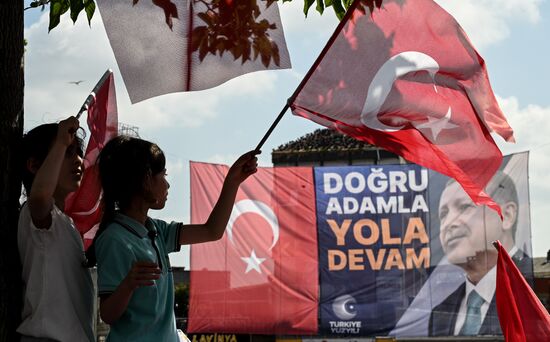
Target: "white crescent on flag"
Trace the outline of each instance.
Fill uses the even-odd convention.
[[[246,199],[236,202],[235,204],[228,222],[226,230],[229,240],[234,245],[233,234],[233,226],[238,217],[246,213],[255,213],[263,217],[269,224],[273,233],[273,240],[269,250],[271,250],[276,244],[279,238],[279,225],[277,217],[272,209],[263,202],[255,200]]]
[[[439,69],[439,65],[435,59],[428,55],[417,51],[407,51],[396,54],[384,63],[377,72],[369,86],[367,95],[360,118],[362,123],[368,128],[380,131],[393,132],[398,131],[405,126],[389,126],[379,121],[377,115],[389,94],[395,81],[400,77],[412,72],[423,71],[427,71],[434,82],[434,89],[438,92],[435,88],[435,75]]]

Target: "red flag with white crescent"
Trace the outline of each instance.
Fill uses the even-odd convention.
[[[102,84],[98,84],[95,91],[90,95],[90,101],[87,108],[87,122],[90,134],[84,158],[84,172],[80,187],[68,196],[65,202],[65,211],[73,220],[84,241],[85,250],[89,247],[98,228],[102,213],[100,208],[101,190],[96,162],[99,153],[105,144],[118,133],[118,116],[113,72],[109,71]]]
[[[293,113],[398,154],[410,161],[455,178],[477,204],[485,204],[500,212],[499,206],[482,190],[501,164],[502,155],[489,133],[493,131],[509,141],[513,141],[513,133],[498,105],[490,86],[484,62],[454,18],[431,0],[384,0],[382,5],[371,12],[358,1],[353,4],[316,62],[290,101]]]
[[[224,235],[220,241],[191,245],[191,285],[188,330],[192,332],[212,332],[272,334],[309,334],[317,332],[318,277],[317,239],[314,188],[312,168],[261,168],[241,185]],[[228,166],[192,162],[190,167],[191,173],[191,223],[201,223],[206,221],[219,195]]]

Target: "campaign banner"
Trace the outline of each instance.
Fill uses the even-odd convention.
[[[406,308],[409,297],[415,294],[415,284],[425,279],[430,265],[430,251],[428,226],[429,210],[427,194],[428,184],[428,170],[417,165],[382,165],[346,167],[318,167],[314,169],[315,177],[319,247],[320,285],[320,334],[332,335],[374,336],[388,333]]]
[[[494,240],[506,241],[504,246],[528,281],[532,284],[533,274],[529,212],[528,179],[527,175],[528,153],[520,153],[505,157],[499,170],[484,190],[502,207],[502,220],[495,211],[483,206],[476,206],[456,181],[440,174],[413,164],[334,167],[318,167],[314,169],[315,174],[320,275],[320,334],[327,336],[384,336],[411,337],[473,335],[502,335],[496,311],[495,296],[497,250],[491,245]],[[472,302],[469,298],[472,292],[476,292],[478,308],[468,309]],[[478,310],[483,314],[473,315],[471,310]]]

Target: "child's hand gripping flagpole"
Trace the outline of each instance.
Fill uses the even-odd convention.
[[[103,84],[108,78],[112,73],[112,69],[107,69],[101,78],[95,86],[84,102],[79,111],[76,115],[76,118],[79,119],[83,112],[88,110],[88,107],[95,97],[97,93]]]

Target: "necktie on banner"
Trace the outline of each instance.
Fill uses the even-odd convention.
[[[101,197],[101,186],[99,181],[96,160],[103,146],[118,133],[118,116],[113,72],[108,70],[89,96],[81,111],[87,110],[87,122],[90,134],[84,158],[84,172],[80,187],[68,196],[65,202],[65,211],[73,220],[84,240],[85,250],[89,247],[97,230],[101,217],[100,201]]]
[[[489,133],[493,130],[508,141],[513,141],[513,133],[498,105],[491,89],[483,59],[478,54],[455,19],[431,0],[385,0],[380,8],[371,12],[362,8],[361,1],[355,1],[304,80],[288,102],[294,114],[396,153],[408,160],[455,178],[477,204],[485,204],[500,212],[500,207],[482,190],[501,164],[502,155]]]
[[[460,331],[459,335],[463,335],[470,336],[477,335],[480,329],[482,320],[481,313],[481,307],[485,301],[476,291],[477,290],[472,290],[468,296],[467,301],[467,307],[466,318],[464,323]]]
[[[225,233],[220,241],[191,245],[191,285],[188,330],[195,333],[210,332],[300,335],[316,333],[318,328],[318,270],[315,201],[312,169],[308,167],[298,168],[258,168],[258,172],[241,184]],[[190,166],[191,188],[191,223],[201,223],[206,221],[219,195],[228,166],[192,162]]]
[[[132,103],[168,93],[201,90],[214,87],[243,74],[263,70],[291,68],[291,64],[285,40],[277,2],[260,0],[248,1],[210,0],[206,1],[192,0],[179,1],[161,0],[124,1],[98,0],[98,5],[105,28]]]
[[[550,341],[550,316],[515,264],[499,241],[493,242],[498,252],[496,288],[496,301],[497,311],[501,328],[506,341],[523,341],[527,342],[542,341]]]

